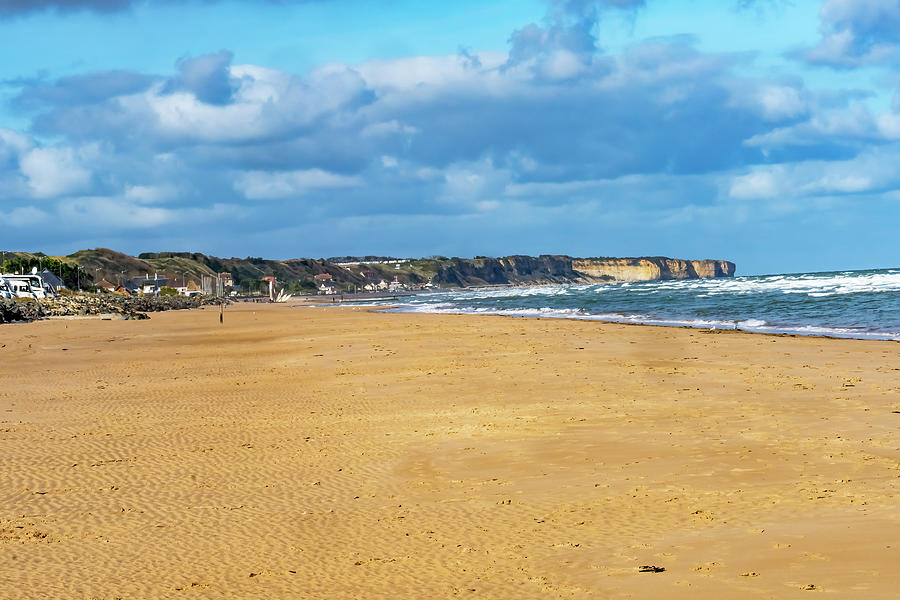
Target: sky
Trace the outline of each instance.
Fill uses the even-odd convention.
[[[163,250],[279,259],[344,255],[449,256],[551,254],[729,259],[743,275],[900,266],[900,0],[402,0],[0,0],[0,249],[66,254],[84,248],[108,247],[131,254]]]

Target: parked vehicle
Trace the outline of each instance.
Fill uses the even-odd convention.
[[[8,274],[1,275],[10,285],[15,296],[21,298],[32,298],[39,299],[55,297],[58,295],[49,285],[45,284],[40,275],[33,273],[28,275]]]
[[[11,299],[16,297],[9,283],[4,277],[0,276],[0,298],[5,299]]]
[[[13,296],[19,298],[30,298],[35,299],[39,297],[32,288],[30,283],[27,279],[23,279],[12,276],[6,276],[10,288]]]

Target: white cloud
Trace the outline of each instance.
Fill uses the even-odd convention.
[[[560,49],[549,54],[541,63],[541,74],[549,79],[556,80],[570,79],[582,73],[586,68],[583,58],[570,51]]]
[[[0,165],[10,160],[15,159],[29,150],[34,146],[33,141],[25,135],[8,129],[0,128]]]
[[[48,216],[46,212],[34,206],[24,206],[14,208],[7,212],[0,211],[0,224],[8,226],[21,227],[29,227],[43,223],[47,221]]]
[[[204,207],[169,208],[143,205],[131,201],[123,197],[109,196],[87,196],[64,199],[58,203],[55,218],[64,219],[68,227],[74,226],[101,229],[152,230],[159,227],[173,224],[198,223],[212,224],[223,219],[241,215],[243,210],[235,206],[220,203]]]
[[[374,123],[364,126],[360,133],[362,137],[380,137],[398,134],[407,135],[405,136],[413,135],[419,132],[418,128],[402,124],[396,120]]]
[[[770,85],[758,90],[758,100],[765,118],[771,120],[779,120],[799,117],[807,111],[807,105],[799,90],[793,87]]]
[[[498,206],[497,201],[503,197],[505,189],[511,181],[511,172],[503,168],[497,168],[489,158],[476,162],[462,162],[453,164],[443,171],[444,182],[438,198],[438,202],[482,210],[494,209]]]
[[[70,147],[33,148],[20,158],[20,167],[34,196],[38,198],[46,198],[62,196],[83,191],[88,187],[92,176],[92,172],[81,163],[95,153],[96,148],[88,148],[77,151]]]
[[[883,138],[887,124],[876,124],[876,120],[864,104],[856,103],[850,107],[831,110],[822,110],[814,114],[807,120],[788,127],[777,128],[765,133],[757,134],[745,140],[744,145],[751,147],[758,147],[766,149],[789,146],[794,146],[830,144],[855,139],[870,139]]]
[[[826,194],[843,193],[857,193],[869,191],[873,186],[873,181],[870,177],[851,174],[827,174],[815,181],[803,187],[803,191],[810,193],[822,193]]]
[[[129,185],[125,187],[123,197],[128,200],[140,204],[153,204],[167,201],[177,196],[178,193],[174,186],[168,185],[145,186],[139,185]]]
[[[234,187],[248,199],[259,199],[282,198],[306,194],[311,190],[322,189],[331,189],[357,187],[363,184],[362,178],[355,176],[345,176],[318,169],[310,169],[285,172],[248,171],[241,173],[237,176]]]
[[[820,13],[820,26],[823,36],[819,44],[802,53],[803,58],[814,64],[822,64],[838,68],[851,68],[867,65],[891,62],[897,58],[900,39],[900,4],[895,0],[824,0]]]
[[[88,224],[92,227],[101,227],[144,228],[148,229],[167,224],[172,222],[172,211],[157,207],[149,207],[134,203],[121,198],[99,197],[82,197],[67,199],[60,202],[58,208],[59,215],[67,220],[71,224]]]
[[[894,113],[886,113],[881,115],[877,119],[877,126],[879,133],[889,140],[900,140],[900,114]]]
[[[568,181],[564,182],[545,182],[523,183],[511,183],[506,186],[503,194],[510,197],[519,197],[523,198],[534,197],[559,196],[568,196],[574,194],[579,194],[593,190],[595,191],[602,187],[606,182],[600,181]]]
[[[827,161],[819,160],[788,163],[757,169],[745,174],[731,177],[728,181],[728,194],[731,198],[767,200],[779,199],[800,205],[819,201],[825,198],[837,196],[850,196],[867,197],[874,193],[886,193],[900,188],[900,173],[893,167],[900,159],[900,143],[871,148],[850,159]]]
[[[754,199],[771,198],[775,196],[779,189],[778,180],[775,174],[770,171],[757,171],[733,178],[730,186],[729,193],[731,197],[739,199]]]
[[[508,56],[498,53],[478,53],[477,57],[482,66],[480,69],[472,69],[462,57],[454,55],[444,56],[421,56],[387,60],[374,60],[363,63],[357,69],[369,87],[380,93],[386,93],[390,91],[420,91],[440,89],[461,89],[472,85],[480,80],[497,78],[496,69],[506,62]]]
[[[264,104],[246,102],[222,106],[206,104],[198,100],[193,94],[184,92],[169,94],[160,94],[157,90],[146,93],[142,98],[123,101],[126,107],[137,115],[144,113],[146,107],[149,111],[150,125],[157,127],[157,133],[169,138],[180,139],[185,138],[205,142],[229,142],[257,138],[267,133],[261,110]]]

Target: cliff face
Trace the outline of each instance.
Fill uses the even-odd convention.
[[[692,261],[692,264],[699,278],[726,277],[733,277],[735,273],[736,267],[735,263],[722,260],[708,260]]]
[[[459,287],[529,283],[563,283],[581,281],[581,276],[572,269],[572,258],[564,256],[544,255],[536,257],[516,255],[501,258],[449,259],[440,264],[434,279],[435,282],[455,285]]]
[[[584,259],[553,255],[543,255],[538,257],[522,256],[511,256],[499,258],[451,259],[441,264],[435,277],[435,282],[465,287],[470,286],[539,283],[588,283],[610,281],[641,281],[728,277],[734,276],[735,263],[717,260],[704,260],[692,261],[662,257],[628,258],[604,258]]]
[[[598,281],[643,281],[724,277],[732,277],[735,272],[735,264],[727,261],[717,260],[700,260],[692,261],[662,257],[637,258],[573,259],[573,270],[583,275],[586,279]]]

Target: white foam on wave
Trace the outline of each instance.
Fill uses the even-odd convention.
[[[900,271],[880,271],[878,272],[850,272],[831,274],[810,274],[728,278],[666,282],[666,289],[677,289],[700,290],[709,295],[728,294],[758,294],[776,292],[787,294],[804,294],[811,297],[824,297],[859,293],[900,291]]]
[[[900,331],[872,331],[855,328],[806,325],[802,326],[776,326],[759,319],[748,319],[740,321],[711,319],[666,319],[640,314],[588,313],[581,309],[565,309],[548,307],[507,309],[486,307],[464,308],[448,303],[426,305],[422,304],[415,305],[409,304],[396,306],[386,311],[407,313],[488,315],[529,318],[554,318],[665,326],[685,327],[718,330],[735,330],[760,333],[789,334],[846,338],[900,341]]]
[[[900,292],[900,270],[873,271],[722,278],[590,284],[478,289],[435,293],[428,296],[459,300],[477,300],[549,297],[576,295],[582,292],[604,294],[621,290],[632,296],[656,295],[668,292],[688,291],[704,298],[725,295],[748,295],[778,292],[785,294],[800,294],[815,298],[861,293],[882,292]]]
[[[739,328],[755,328],[764,327],[768,325],[766,321],[758,319],[748,319],[746,320],[737,322],[736,325]]]
[[[744,330],[751,331],[875,339],[899,339],[900,333],[895,325],[900,295],[900,268],[892,270],[762,276],[712,279],[563,285],[511,288],[496,288],[433,293],[410,298],[401,310],[408,312],[492,314],[527,317],[544,317]],[[834,326],[837,322],[865,326]]]

